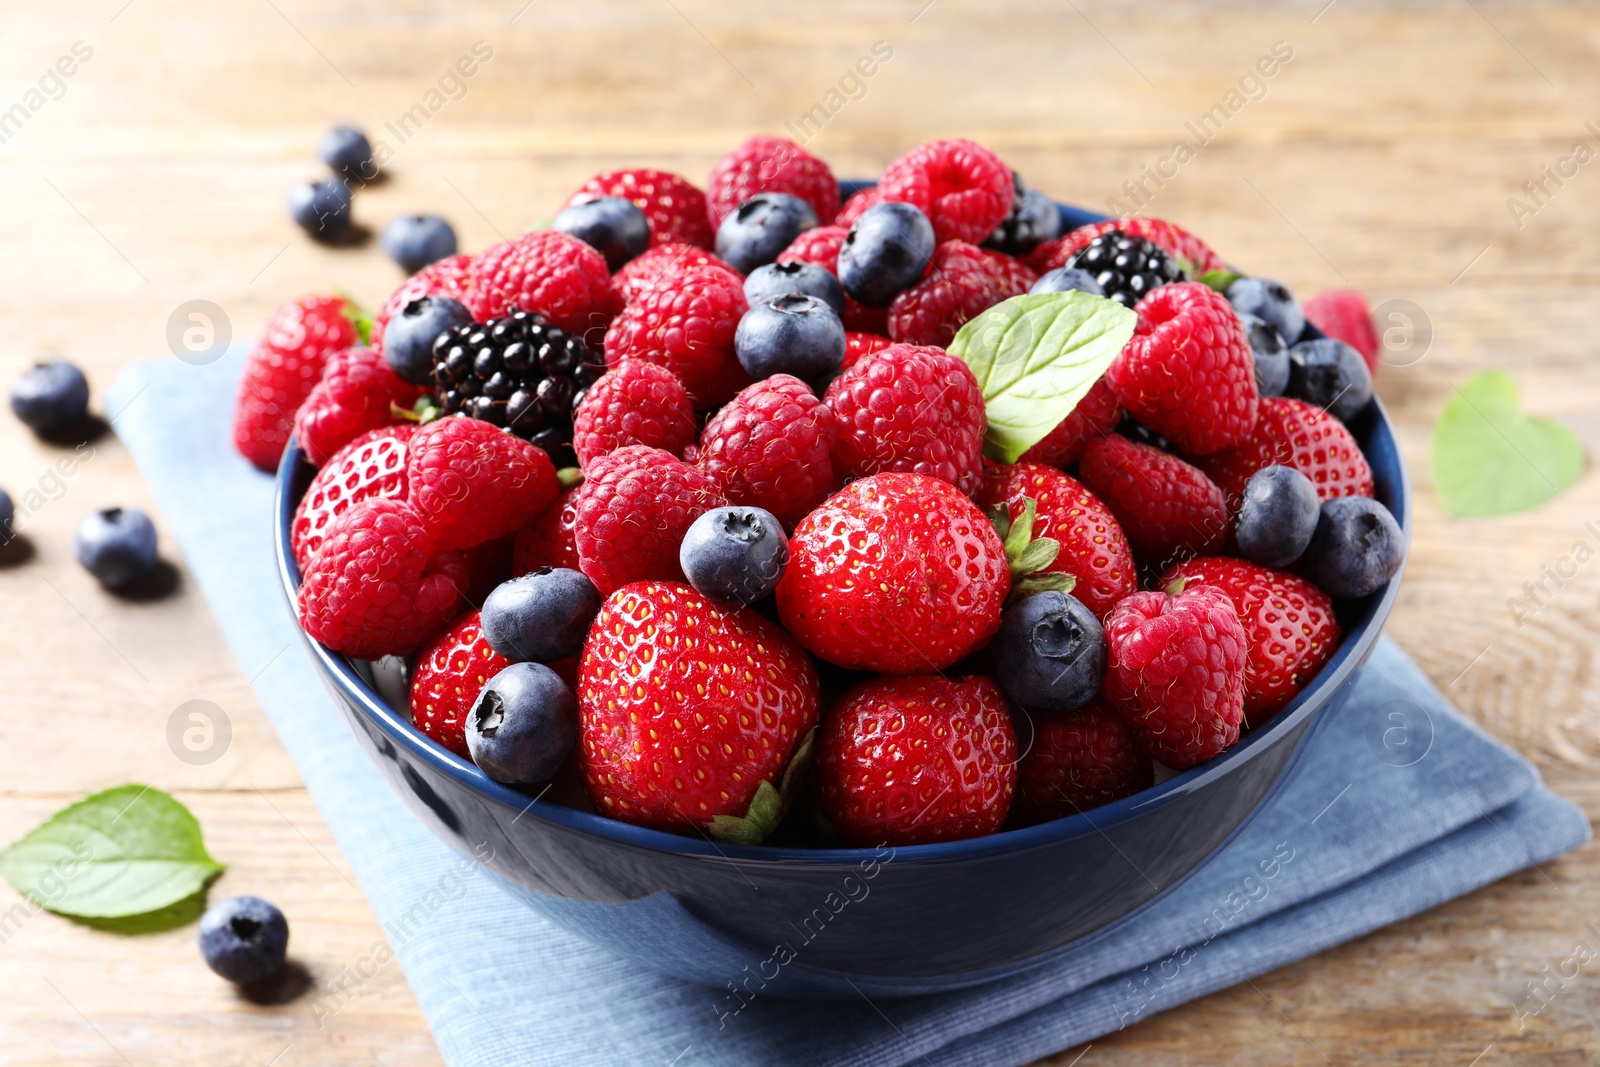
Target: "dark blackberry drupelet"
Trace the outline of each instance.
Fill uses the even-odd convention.
[[[469,322],[441,334],[434,344],[433,377],[439,388],[439,399],[444,415],[460,413],[506,428],[545,450],[558,467],[576,465],[571,446],[573,412],[590,386],[606,372],[602,355],[591,350],[581,338],[553,325],[541,314],[517,310],[504,317],[481,323]]]
[[[1022,257],[1033,251],[1039,244],[1061,236],[1062,228],[1061,214],[1055,203],[1042,193],[1027,188],[1019,174],[1013,170],[1014,197],[1011,209],[1007,216],[991,235],[983,241],[982,247],[1000,251],[1013,256]]]
[[[1130,308],[1154,289],[1162,285],[1185,280],[1185,275],[1175,260],[1154,242],[1128,235],[1118,230],[1110,230],[1096,238],[1069,258],[1064,265],[1089,271],[1105,290],[1107,297]]]

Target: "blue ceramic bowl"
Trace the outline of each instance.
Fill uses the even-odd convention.
[[[438,747],[412,726],[403,694],[391,706],[378,692],[372,665],[351,660],[307,639],[312,661],[357,740],[410,810],[444,841],[502,876],[507,890],[556,923],[624,957],[699,983],[795,997],[901,996],[955,989],[1026,971],[1136,915],[1220,849],[1271,796],[1315,717],[1342,703],[1376,642],[1397,594],[1399,575],[1384,588],[1341,611],[1345,640],[1317,678],[1279,715],[1217,758],[1126,799],[1062,820],[973,840],[876,850],[739,846],[633,826],[497,784],[466,760]],[[1352,428],[1373,470],[1378,494],[1410,535],[1410,514],[1405,474],[1388,415],[1377,401]],[[285,593],[292,602],[300,580],[290,543],[290,518],[314,471],[292,443],[278,472],[275,545]],[[1072,227],[1098,217],[1065,207],[1062,214]]]

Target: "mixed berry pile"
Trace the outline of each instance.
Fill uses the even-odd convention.
[[[1348,426],[1373,417],[1371,327],[1340,293],[1329,311],[1367,351],[1319,335],[1292,294],[1273,280],[1240,276],[1197,237],[1162,219],[1133,217],[1062,232],[1061,216],[991,151],[965,139],[925,143],[890,164],[877,185],[843,199],[828,165],[783,138],[754,137],[717,164],[704,191],[677,175],[645,169],[602,172],[581,186],[549,228],[421,267],[367,323],[340,297],[308,297],[276,314],[246,368],[235,426],[237,447],[262,469],[275,466],[291,432],[318,471],[292,520],[301,622],[309,636],[352,658],[405,657],[416,728],[501,782],[531,789],[567,775],[598,813],[631,823],[743,842],[909,844],[972,837],[1071,815],[1151,786],[1158,764],[1181,771],[1211,759],[1280,712],[1324,666],[1341,642],[1338,603],[1372,595],[1399,570],[1404,539]],[[996,461],[984,386],[954,339],[968,321],[1027,293],[1025,301],[1107,309],[1136,326],[1104,373],[1011,463]]]

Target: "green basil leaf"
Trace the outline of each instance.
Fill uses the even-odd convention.
[[[1515,382],[1501,370],[1478,374],[1456,390],[1439,417],[1432,435],[1433,479],[1445,511],[1454,517],[1475,517],[1518,512],[1552,499],[1576,481],[1584,469],[1584,449],[1575,434],[1563,425],[1523,414]]]
[[[963,326],[947,350],[968,362],[980,385],[987,411],[986,455],[1011,464],[1065,419],[1120,352],[1133,333],[1138,319],[1133,311],[1110,300],[1079,292],[1018,295],[988,310]]]
[[[174,906],[197,894],[224,868],[206,852],[198,823],[182,804],[161,790],[132,783],[95,794],[60,811],[0,854],[0,873],[19,892],[43,908],[72,917],[101,920],[142,916]]]

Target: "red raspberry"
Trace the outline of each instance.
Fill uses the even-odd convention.
[[[578,499],[574,533],[581,569],[605,596],[632,581],[654,579],[683,582],[678,546],[691,523],[704,512],[728,503],[711,477],[662,450],[643,446],[629,446],[608,454],[595,468]]]
[[[549,230],[538,230],[492,246],[480,254],[472,263],[473,287],[467,306],[477,320],[483,323],[517,309],[544,314],[552,323],[596,345],[622,304],[602,254],[575,237]]]
[[[1128,538],[1109,508],[1092,492],[1069,475],[1040,464],[998,465],[986,470],[977,501],[987,508],[1004,502],[1013,521],[1023,513],[1025,499],[1034,499],[1037,508],[1033,536],[1054,538],[1062,549],[1047,571],[1074,575],[1076,583],[1071,593],[1103,620],[1117,602],[1137,589],[1137,574]]]
[[[620,197],[630,200],[644,213],[649,224],[652,247],[673,243],[681,243],[706,248],[712,248],[714,233],[707,221],[706,195],[685,178],[674,173],[648,168],[603,171],[587,181],[568,201],[569,206],[600,197]]]
[[[956,240],[975,245],[989,237],[1009,213],[1016,193],[1012,170],[990,150],[968,139],[953,139],[925,142],[889,164],[878,187],[882,200],[910,202],[928,217],[940,242]]]
[[[327,529],[322,548],[306,570],[298,595],[298,610],[305,633],[334,651],[362,659],[409,654],[456,613],[470,578],[462,553],[437,550],[420,512],[401,500],[378,498],[355,503]]]
[[[1181,771],[1213,758],[1238,739],[1243,712],[1244,681],[1247,658],[1246,635],[1230,600],[1219,589],[1200,588],[1171,595],[1164,592],[1136,592],[1119,603],[1105,622],[1109,664],[1101,692],[1118,707],[1146,751],[1168,766]]]
[[[423,388],[405,382],[396,375],[382,356],[371,348],[355,347],[331,356],[321,379],[306,398],[295,416],[294,433],[299,445],[313,464],[321,466],[348,443],[364,433],[394,423],[393,406],[409,410],[424,393]]]
[[[1161,580],[1166,584],[1183,577],[1186,589],[1213,587],[1229,595],[1244,629],[1248,648],[1243,706],[1246,725],[1255,727],[1270,719],[1308,684],[1337,650],[1341,636],[1331,599],[1313,584],[1289,573],[1264,568],[1242,560],[1223,557],[1209,557],[1189,561],[1168,570]]]
[[[435,262],[423,268],[400,285],[383,304],[375,317],[372,330],[372,347],[382,352],[382,339],[388,323],[411,301],[427,296],[439,296],[455,300],[470,307],[473,257],[465,254],[458,254]]]
[[[749,386],[712,418],[701,437],[698,466],[715,480],[730,502],[770,510],[789,530],[836,488],[830,451],[837,433],[833,414],[802,381],[788,374],[779,374]]]
[[[1077,710],[1033,716],[1034,740],[1018,764],[1016,793],[1012,808],[1013,819],[1021,826],[1067,817],[1133,794],[1153,785],[1154,771],[1150,758],[1139,746],[1133,733],[1117,709],[1099,697]]]
[[[893,341],[887,337],[875,334],[850,331],[846,332],[846,347],[840,370],[847,370],[866,357],[882,351],[892,345]]]
[[[512,570],[514,575],[523,575],[545,566],[570,569],[580,569],[574,536],[577,496],[583,486],[579,485],[563,491],[553,504],[516,534],[513,551]]]
[[[631,358],[657,364],[672,372],[688,390],[700,411],[718,408],[751,381],[736,358],[734,339],[738,324],[748,307],[741,281],[727,271],[712,266],[697,266],[664,273],[652,289],[637,293],[607,331],[604,348],[608,364],[614,367]]]
[[[467,602],[480,605],[495,588],[513,576],[511,568],[515,535],[507,535],[496,539],[483,542],[463,551],[469,574],[469,583],[466,593]]]
[[[980,676],[954,682],[934,675],[869,680],[846,692],[824,717],[818,736],[817,787],[822,806],[843,844],[849,846],[908,845],[984,836],[999,831],[1009,809],[1016,782],[1016,740],[1004,698],[994,680]]]
[[[353,503],[376,497],[405,498],[407,486],[405,474],[408,441],[417,428],[409,423],[377,429],[359,436],[336,453],[311,482],[297,508],[291,527],[291,538],[294,557],[303,572],[320,548],[328,526]]]
[[[553,502],[559,490],[553,465],[543,450],[501,428],[476,419],[454,416],[423,425],[410,440],[407,464],[408,501],[427,521],[439,548],[468,548],[507,536],[533,520]]]
[[[1086,443],[1110,433],[1121,421],[1121,410],[1114,394],[1103,378],[1095,383],[1066,418],[1021,456],[1021,462],[1041,463],[1057,467],[1067,467],[1077,461]]]
[[[1362,355],[1371,371],[1376,372],[1380,342],[1371,312],[1363,295],[1355,289],[1334,289],[1320,293],[1303,304],[1304,317],[1327,336],[1342,340],[1356,348]]]
[[[837,419],[838,435],[833,454],[837,473],[853,479],[885,471],[908,471],[938,477],[971,494],[981,478],[981,451],[987,424],[983,399],[976,378],[964,361],[937,348],[894,344],[836,377],[826,390],[825,401]]]
[[[869,186],[859,190],[846,199],[834,219],[834,225],[844,228],[850,227],[866,210],[885,200],[879,186]]]
[[[811,204],[821,225],[830,225],[840,205],[838,185],[828,165],[787,138],[756,134],[714,165],[707,186],[708,218],[714,232],[726,216],[759,192],[777,192],[791,194]]]
[[[277,466],[293,428],[295,414],[320,379],[331,355],[357,343],[356,329],[347,315],[348,301],[336,296],[309,296],[282,307],[269,318],[257,344],[248,357],[240,384],[232,434],[236,449],[257,468],[270,471]]]
[[[1114,433],[1088,442],[1079,461],[1079,478],[1111,507],[1141,562],[1160,568],[1177,560],[1219,552],[1226,542],[1231,515],[1223,491],[1199,469],[1175,456]]]
[[[1138,303],[1136,332],[1107,371],[1106,380],[1121,404],[1135,419],[1166,437],[1181,450],[1194,455],[1206,455],[1237,444],[1249,436],[1257,416],[1258,394],[1250,345],[1236,314],[1226,299],[1204,284],[1191,282],[1160,286]]]
[[[464,732],[466,718],[484,687],[492,677],[512,662],[494,651],[482,634],[480,612],[473,610],[460,618],[419,654],[411,685],[410,702],[414,724],[427,736],[443,747],[465,758],[470,758]]]
[[[742,287],[743,279],[733,268],[710,252],[688,244],[674,243],[655,246],[624,265],[612,278],[623,301],[630,302],[643,292],[659,285],[663,279],[674,279],[685,269],[697,266],[712,266],[728,272]]]
[[[779,263],[798,261],[812,263],[837,275],[838,255],[848,231],[843,226],[823,226],[804,231],[776,258]],[[844,293],[845,306],[842,321],[848,331],[887,335],[888,309],[867,307],[858,303],[849,293]]]
[[[1262,468],[1273,465],[1293,466],[1312,480],[1322,501],[1345,495],[1374,496],[1373,474],[1356,441],[1342,423],[1313,404],[1286,398],[1262,398],[1257,423],[1249,436],[1233,448],[1201,458],[1198,463],[1232,500],[1239,500],[1250,477]]]
[[[682,383],[667,369],[639,360],[629,360],[607,373],[591,386],[574,415],[573,445],[580,466],[601,455],[627,445],[645,445],[660,448],[680,457],[685,446],[695,441],[698,428],[691,400]]]
[[[1025,258],[1028,265],[1041,274],[1065,265],[1071,255],[1087,246],[1095,237],[1114,229],[1134,237],[1150,240],[1174,257],[1182,269],[1192,277],[1211,271],[1226,271],[1228,265],[1201,240],[1177,225],[1160,219],[1135,216],[1088,224],[1072,231],[1061,238],[1040,244]]]
[[[888,310],[887,325],[889,336],[897,341],[943,347],[949,344],[964,323],[1011,297],[1027,293],[1036,278],[1030,270],[1011,257],[959,241],[947,241],[937,247],[928,275],[916,285],[896,295]]]

